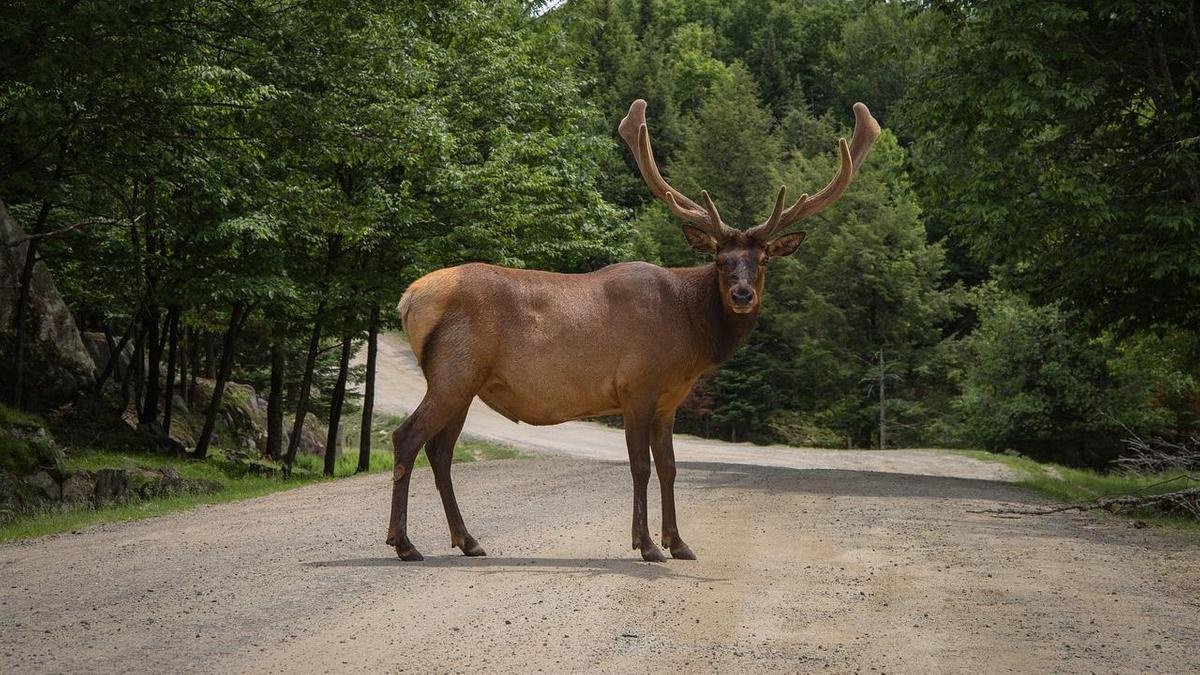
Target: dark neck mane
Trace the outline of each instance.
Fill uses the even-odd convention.
[[[759,318],[759,309],[747,314],[736,314],[727,310],[721,298],[717,267],[715,263],[697,267],[671,269],[684,280],[685,301],[694,309],[692,313],[693,321],[703,339],[703,359],[715,366],[729,359],[738,348],[744,344]]]

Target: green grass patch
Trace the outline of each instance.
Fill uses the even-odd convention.
[[[0,404],[0,427],[17,427],[27,429],[32,429],[44,426],[44,422],[37,416],[14,409],[4,404]]]
[[[520,457],[521,453],[514,447],[463,434],[459,439],[454,451],[454,462],[460,463],[481,460],[512,459]],[[381,463],[379,470],[390,470],[393,466],[391,433],[405,422],[406,417],[402,415],[388,414],[375,414],[372,419],[372,471],[377,460]],[[342,436],[345,441],[344,455],[339,459],[336,472],[341,472],[344,464],[351,473],[357,464],[360,441],[361,418],[355,417],[346,424]],[[417,455],[414,467],[429,467],[428,459],[423,451]],[[315,468],[318,472],[322,466],[320,458],[316,458]]]
[[[87,507],[67,508],[22,516],[0,528],[0,542],[74,531],[90,526],[108,523],[139,520],[205,505],[235,501],[260,496],[317,482],[322,479],[311,477],[298,477],[288,480],[276,477],[254,476],[228,483],[222,491],[212,494],[181,495],[167,498],[133,502],[96,509]]]
[[[1098,499],[1134,495],[1156,495],[1200,486],[1200,482],[1191,480],[1186,473],[1176,471],[1153,474],[1139,474],[1098,471],[1068,467],[1051,463],[1043,463],[1018,454],[996,453],[978,450],[955,450],[954,453],[986,461],[998,462],[1011,468],[1018,476],[1017,484],[1053,500],[1069,504],[1089,502]],[[1200,522],[1186,517],[1144,511],[1128,514],[1139,519],[1164,525],[1188,528],[1200,528]]]

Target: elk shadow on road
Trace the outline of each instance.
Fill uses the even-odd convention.
[[[454,554],[442,556],[427,556],[423,562],[405,562],[393,556],[353,558],[337,560],[303,562],[303,566],[313,568],[403,568],[415,570],[431,568],[450,569],[468,569],[477,574],[510,574],[516,572],[553,575],[558,574],[577,575],[587,578],[609,575],[619,575],[644,580],[653,580],[667,578],[711,583],[725,581],[726,579],[687,574],[679,565],[646,562],[633,559],[605,558],[582,558],[530,557],[469,557]]]
[[[961,499],[1043,504],[1046,500],[1009,482],[983,479],[925,475],[909,473],[853,469],[789,468],[715,462],[698,462],[685,461],[676,463],[680,470],[679,481],[695,488],[745,489],[783,493],[791,492],[844,497]]]
[[[989,530],[1003,536],[1014,534],[1059,539],[1065,536],[1083,541],[1141,549],[1146,548],[1148,538],[1163,550],[1192,550],[1200,541],[1194,532],[1155,528],[1140,531],[1133,526],[1135,522],[1082,513],[1058,513],[1051,515],[1015,515],[981,513],[985,509],[1000,508],[1036,509],[1055,505],[1052,501],[1016,484],[1004,481],[867,470],[772,467],[715,462],[679,462],[678,486],[693,489],[717,489],[755,491],[767,494],[803,494],[815,497],[914,500],[927,500],[942,503],[939,513],[927,516],[930,525],[948,519],[971,524],[971,528]]]

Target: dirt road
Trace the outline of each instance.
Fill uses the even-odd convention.
[[[631,497],[626,464],[601,458],[540,454],[528,459],[458,465],[454,477],[469,526],[492,557],[468,560],[451,550],[433,480],[426,469],[414,475],[410,533],[428,560],[402,564],[382,542],[389,483],[387,475],[366,476],[150,520],[0,546],[0,671],[304,671],[629,670],[991,672],[1195,672],[1200,666],[1200,538],[1097,516],[1063,515],[1012,520],[970,512],[993,505],[1034,501],[989,465],[925,453],[811,453],[796,451],[760,467],[756,448],[714,448],[723,460],[702,453],[704,444],[681,443],[678,495],[683,533],[701,560],[643,563],[627,548]],[[589,440],[585,454],[615,452]],[[570,426],[590,439],[609,432]]]

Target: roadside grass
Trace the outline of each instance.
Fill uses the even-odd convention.
[[[42,426],[42,422],[37,416],[17,410],[6,405],[0,403],[0,426],[26,427],[35,427]]]
[[[372,438],[371,471],[390,470],[394,467],[391,433],[405,422],[406,416],[391,414],[375,414],[372,419]],[[455,445],[453,461],[459,463],[487,460],[514,459],[522,456],[519,450],[510,446],[463,434]],[[344,426],[343,439],[343,455],[338,460],[334,475],[353,473],[357,465],[360,442],[361,418],[356,416]],[[301,463],[300,458],[296,464],[320,473],[323,465],[320,457],[306,456]],[[423,450],[418,455],[414,464],[416,468],[429,467],[428,459]]]
[[[242,500],[355,475],[358,461],[358,429],[353,428],[353,446],[349,442],[335,464],[334,478],[322,476],[323,458],[315,455],[299,455],[292,478],[256,473],[244,463],[227,459],[218,448],[207,460],[202,461],[97,448],[68,450],[64,464],[66,470],[95,470],[105,468],[172,468],[185,478],[210,480],[222,484],[222,490],[211,494],[190,494],[93,508],[86,506],[61,508],[17,516],[11,521],[0,526],[0,543],[45,535],[72,532],[94,525],[139,520],[202,506]],[[390,471],[393,467],[390,432],[404,420],[401,416],[379,415],[371,426],[378,431],[370,459],[368,473]],[[516,448],[464,436],[455,448],[454,462],[516,458],[522,455]],[[418,455],[416,467],[429,467],[428,459],[423,452]],[[263,459],[263,465],[278,466]]]
[[[1191,479],[1188,474],[1180,471],[1146,474],[1098,471],[1068,467],[1057,464],[1040,462],[1022,455],[989,452],[980,450],[950,450],[956,454],[1003,464],[1014,470],[1020,478],[1015,483],[1050,499],[1067,504],[1079,504],[1099,499],[1124,496],[1156,495],[1200,486],[1200,482]],[[1165,514],[1141,509],[1124,515],[1146,522],[1188,529],[1200,529],[1200,521],[1183,516]]]

